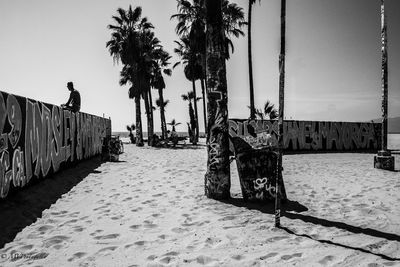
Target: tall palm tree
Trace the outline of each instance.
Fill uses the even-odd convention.
[[[178,13],[171,16],[171,19],[177,19],[176,33],[182,38],[188,38],[188,44],[193,54],[196,54],[196,60],[200,61],[201,69],[199,77],[201,83],[203,99],[204,125],[207,130],[207,123],[206,119],[207,115],[206,110],[206,97],[205,92],[207,88],[205,80],[206,64],[206,17],[205,0],[195,0],[191,1],[187,0],[177,0],[177,5]],[[231,3],[227,0],[222,0],[223,27],[227,37],[224,42],[225,52],[226,58],[229,59],[229,48],[234,51],[233,43],[230,38],[232,36],[238,37],[244,34],[241,29],[246,23],[244,19],[244,12],[240,7],[233,3]]]
[[[214,199],[226,199],[230,197],[230,174],[229,151],[228,126],[227,91],[226,68],[226,57],[224,49],[225,37],[222,12],[222,0],[205,0],[206,14],[207,60],[207,72],[208,104],[208,139],[207,148],[208,152],[207,169],[205,176],[205,192],[206,196]]]
[[[190,40],[186,37],[182,37],[179,41],[175,41],[178,47],[173,50],[181,59],[180,61],[174,64],[174,68],[180,64],[184,64],[184,73],[186,78],[192,82],[192,88],[195,100],[197,99],[196,86],[195,81],[200,78],[203,74],[203,70],[201,66],[200,55],[193,50],[190,45]],[[199,142],[198,141],[199,135],[198,112],[197,105],[197,101],[194,101],[194,107],[195,119],[196,123],[195,128],[191,128],[195,133],[195,143]]]
[[[135,100],[135,104],[136,124],[136,146],[142,146],[144,145],[143,140],[142,121],[141,116],[141,105],[140,101],[142,93],[139,87],[134,85],[133,83],[134,79],[132,76],[133,71],[129,68],[129,65],[125,65],[121,71],[120,75],[120,79],[119,83],[121,86],[125,85],[129,83],[131,86],[128,91],[128,97]]]
[[[177,5],[178,13],[171,16],[171,19],[177,19],[178,23],[176,29],[177,34],[181,37],[185,36],[189,38],[193,50],[197,53],[204,55],[204,68],[205,68],[206,22],[205,0],[195,0],[191,1],[187,0],[177,0]],[[234,47],[231,38],[232,36],[236,37],[243,36],[244,32],[240,29],[246,24],[243,9],[234,3],[231,3],[227,0],[222,0],[223,29],[225,32],[226,37],[224,43],[226,57],[228,60],[230,55],[229,48],[233,53]]]
[[[130,5],[127,11],[121,8],[117,8],[117,15],[112,17],[116,25],[108,25],[108,29],[112,31],[111,36],[111,40],[106,43],[106,47],[108,48],[110,54],[113,58],[115,63],[121,62],[124,66],[123,70],[121,72],[121,79],[120,84],[127,84],[128,82],[132,85],[129,90],[129,97],[135,99],[136,111],[136,116],[137,146],[143,146],[142,127],[140,109],[140,96],[142,89],[139,73],[140,65],[141,48],[140,35],[153,28],[152,24],[148,21],[146,17],[142,18],[142,11],[141,7],[136,7],[134,10]]]
[[[247,38],[248,36],[248,59],[249,75],[249,79],[250,99],[250,119],[255,119],[255,115],[254,92],[253,79],[252,58],[252,41],[251,36],[252,16],[252,7],[256,0],[249,0],[248,15],[248,33]]]
[[[160,109],[160,115],[162,135],[162,139],[167,139],[167,132],[165,116],[165,107],[169,100],[164,101],[163,92],[166,86],[165,85],[163,74],[171,76],[172,70],[167,66],[171,63],[169,61],[171,57],[166,51],[160,48],[158,52],[158,58],[155,59],[154,69],[152,79],[152,84],[153,88],[158,90],[159,98],[156,102],[156,104]]]
[[[162,139],[167,139],[167,131],[165,115],[165,108],[169,102],[169,100],[164,100],[163,98],[160,98],[156,99],[156,106],[159,107],[160,112],[161,126],[162,135]],[[161,95],[162,97],[162,92]]]

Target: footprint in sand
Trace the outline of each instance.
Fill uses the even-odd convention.
[[[120,215],[116,216],[110,218],[113,220],[118,220],[124,217],[123,215]]]
[[[245,258],[244,256],[238,254],[236,255],[231,256],[232,259],[240,261],[241,260]]]
[[[106,255],[109,254],[118,248],[117,246],[109,246],[111,247],[106,247],[101,249],[97,252],[95,253],[98,254],[102,254]]]
[[[94,239],[98,240],[113,239],[114,239],[120,236],[119,234],[108,234],[110,235],[106,235],[94,237]]]
[[[301,257],[302,255],[302,253],[294,253],[296,254],[288,255],[283,255],[281,258],[281,259],[286,261],[291,259],[295,257]]]
[[[138,241],[134,243],[135,245],[140,246],[142,246],[147,242],[142,240],[140,241]]]
[[[73,228],[75,232],[81,232],[85,229],[84,228],[80,226],[76,226]]]
[[[54,236],[45,240],[44,242],[44,246],[47,248],[52,246],[55,245],[59,244],[65,241],[70,239],[69,237],[61,235],[57,235],[59,236]]]
[[[77,259],[79,259],[85,256],[87,254],[83,252],[78,252],[74,254],[73,255],[72,257],[68,259],[69,262],[73,261]]]
[[[261,255],[260,259],[263,260],[273,257],[274,257],[279,254],[275,252],[271,252],[271,253],[266,254],[268,255],[262,256]]]
[[[53,226],[49,225],[42,225],[44,226],[40,226],[38,229],[38,231],[42,234],[51,229],[54,228]]]
[[[130,225],[132,226],[128,227],[132,229],[135,230],[139,229],[141,225]]]
[[[327,256],[326,256],[322,259],[319,261],[318,262],[323,265],[326,265],[327,264],[334,259],[334,256],[330,255],[329,255]]]

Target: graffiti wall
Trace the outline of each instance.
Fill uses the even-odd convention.
[[[316,121],[284,121],[283,127],[284,141],[284,150],[288,152],[323,151],[376,151],[380,146],[381,124],[375,123],[353,122],[338,122]],[[276,146],[277,144],[278,125],[277,121],[263,120],[251,120],[253,121],[234,119],[229,120],[229,133],[231,138],[238,138],[253,147],[257,147],[265,145]]]
[[[74,113],[57,106],[5,93],[0,91],[0,198],[5,198],[11,188],[23,187],[34,178],[39,179],[44,177],[78,161],[89,158],[101,152],[102,138],[111,134],[111,120],[84,113]]]

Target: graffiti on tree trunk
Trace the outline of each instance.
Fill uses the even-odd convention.
[[[41,178],[58,171],[62,167],[74,162],[89,158],[101,152],[102,140],[106,135],[111,135],[111,121],[103,118],[84,113],[74,113],[68,110],[64,110],[60,107],[5,93],[0,91],[0,198],[5,198],[11,187],[24,187],[33,177]]]

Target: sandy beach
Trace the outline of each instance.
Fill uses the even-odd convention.
[[[273,206],[245,203],[241,197],[241,191],[235,161],[231,165],[231,200],[222,202],[209,199],[204,196],[204,178],[207,152],[204,144],[197,147],[187,146],[183,149],[159,149],[125,144],[125,153],[120,156],[120,162],[107,162],[98,166],[79,183],[42,213],[42,217],[19,232],[13,241],[6,244],[0,251],[0,266],[262,266],[400,266],[400,173],[373,169],[373,154],[316,154],[284,155],[284,179],[289,201],[285,206],[286,211],[281,219],[282,229],[274,228]],[[67,175],[74,175],[82,168],[80,164]],[[400,156],[396,154],[396,169],[400,167]]]

